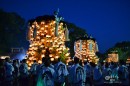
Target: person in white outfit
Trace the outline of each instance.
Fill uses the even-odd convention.
[[[93,68],[93,79],[94,83],[93,81],[94,85],[95,86],[102,86],[103,85],[103,81],[102,74],[101,70],[97,64],[93,63],[91,63],[91,65]]]
[[[11,62],[10,58],[6,58],[5,61],[6,61],[5,64],[5,78],[6,84],[5,82],[6,86],[12,86],[13,84],[13,74],[14,68],[10,62]]]
[[[28,77],[29,73],[28,70],[28,66],[26,62],[26,59],[23,59],[21,64],[19,68],[20,76],[20,84],[21,86],[25,85],[23,86],[28,86],[28,80],[29,82]]]
[[[124,61],[121,60],[120,63],[118,70],[118,76],[122,86],[128,86],[130,82],[129,78],[129,74],[127,66],[126,66]]]
[[[90,86],[92,86],[92,73],[91,75],[92,71],[92,68],[89,62],[85,61],[84,63],[84,67],[86,74],[86,81],[85,81],[87,86],[88,83]]]
[[[42,77],[39,77],[38,81],[36,86],[54,86],[55,74],[56,76],[55,71],[54,69],[50,67],[50,59],[48,58],[46,58],[44,63],[44,67],[42,68],[42,72],[40,76]]]
[[[32,65],[30,70],[31,76],[32,79],[31,79],[33,83],[31,84],[34,86],[36,86],[36,69],[38,65],[38,64],[35,59],[34,62]]]
[[[58,58],[58,62],[55,64],[54,68],[56,72],[56,77],[57,77],[55,81],[56,83],[56,85],[63,86],[64,82],[66,84],[68,84],[68,74],[69,74],[66,66],[62,61],[61,63],[61,58]]]
[[[104,85],[106,85],[104,86],[109,85],[110,80],[106,79],[106,77],[110,77],[112,72],[112,71],[109,66],[109,63],[105,63],[105,65],[103,69],[102,68],[103,77]]]
[[[70,77],[71,79],[70,80],[71,86],[85,86],[85,83],[86,75],[85,71],[83,67],[79,65],[79,58],[75,57],[74,60],[74,65],[71,67],[70,72]]]

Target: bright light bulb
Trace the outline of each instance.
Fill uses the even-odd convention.
[[[69,53],[66,53],[65,56],[69,56]]]
[[[51,58],[51,61],[54,61],[54,58]]]
[[[44,40],[46,39],[41,39],[42,42],[46,41]]]
[[[37,62],[40,64],[43,62],[40,60]]]
[[[31,66],[31,63],[27,64],[30,66]]]
[[[36,25],[32,25],[32,28],[36,27],[34,26]]]
[[[45,27],[48,27],[48,25],[45,25]]]
[[[40,47],[43,48],[45,46],[41,45]]]
[[[44,32],[47,33],[49,31],[45,30]]]
[[[41,30],[44,30],[44,27],[42,27]]]
[[[46,23],[42,21],[41,24],[45,24]]]
[[[55,22],[57,21],[53,21],[53,24],[57,23]]]
[[[60,58],[58,57],[60,56],[55,56],[56,59]]]
[[[49,57],[52,57],[54,55],[50,54],[49,53]]]
[[[46,37],[52,37],[50,35],[46,35]]]
[[[43,55],[42,53],[41,57],[45,57],[44,53]]]

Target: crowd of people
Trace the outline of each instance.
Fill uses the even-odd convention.
[[[130,77],[129,70],[130,70],[129,66],[126,66],[125,62],[121,61],[118,63],[112,63],[114,62],[109,63],[105,62],[96,64],[88,61],[81,62],[79,58],[75,57],[73,61],[69,62],[68,65],[64,64],[61,60],[61,58],[59,58],[56,60],[52,62],[49,57],[45,57],[47,58],[42,58],[42,64],[38,64],[35,60],[30,69],[28,69],[28,66],[26,62],[26,59],[23,59],[20,63],[18,59],[16,60],[10,60],[10,58],[6,58],[5,60],[1,59],[0,60],[0,86],[111,86],[115,85],[122,86],[129,86],[130,82],[129,84]]]

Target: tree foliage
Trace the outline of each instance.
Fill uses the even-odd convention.
[[[26,33],[24,25],[25,25],[25,20],[18,15],[19,14],[14,13],[6,12],[2,10],[0,10],[0,54],[2,54],[9,53],[11,48],[14,47],[19,47],[23,46],[26,41],[25,37],[25,33]]]
[[[17,14],[12,12],[10,13],[11,12],[6,12],[2,10],[0,10],[0,54],[4,54],[10,52],[10,49],[13,47],[27,47],[28,45],[28,41],[27,43],[26,36],[27,24],[25,24],[25,20],[20,16]],[[81,36],[85,36],[83,35],[87,34],[85,30],[81,28],[76,26],[76,25],[72,23],[64,22],[67,26],[68,27],[70,34],[69,32],[70,41],[68,42],[66,42],[66,44],[70,49],[71,57],[74,56],[74,43],[76,38]]]
[[[129,56],[130,58],[130,42],[128,41],[124,41],[122,42],[116,43],[114,47],[108,49],[106,53],[107,54],[112,52],[113,51],[117,51],[119,56],[119,60],[126,60]]]

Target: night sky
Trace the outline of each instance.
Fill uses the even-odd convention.
[[[30,19],[34,18],[38,16],[45,15],[47,14],[52,15],[54,11],[58,8],[60,9],[60,13],[59,13],[63,18],[64,16],[64,20],[75,24],[80,27],[85,29],[87,32],[87,33],[92,35],[97,41],[99,46],[99,50],[102,52],[104,52],[109,48],[113,46],[114,46],[115,43],[123,41],[130,41],[130,0],[0,0],[0,8],[8,12],[15,12],[28,21]]]

